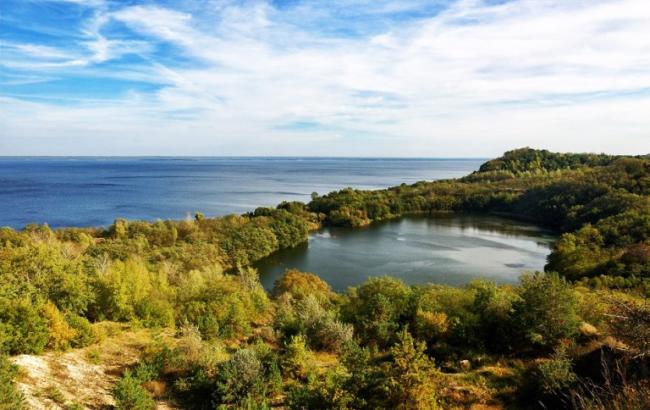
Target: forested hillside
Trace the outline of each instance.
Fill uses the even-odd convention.
[[[50,230],[47,226],[29,226],[19,231],[7,228],[0,229],[0,409],[20,408],[24,403],[14,384],[16,370],[6,356],[68,350],[92,345],[102,340],[101,323],[120,322],[136,328],[164,329],[175,335],[146,349],[139,364],[125,371],[112,392],[119,409],[151,409],[160,397],[182,408],[403,409],[470,408],[474,405],[521,408],[643,409],[650,400],[649,372],[650,328],[650,159],[642,157],[555,153],[521,148],[484,164],[479,171],[458,180],[423,182],[374,191],[348,189],[312,198],[311,203],[282,203],[276,208],[259,208],[246,215],[209,218],[199,214],[189,220],[149,222],[118,220],[108,228]],[[375,221],[412,214],[435,214],[441,212],[495,213],[536,222],[562,233],[550,253],[545,273],[525,273],[517,286],[500,286],[482,280],[457,288],[432,284],[409,286],[391,277],[376,278],[338,295],[315,275],[289,270],[270,294],[263,289],[251,264],[281,249],[293,247],[307,240],[308,232],[324,224],[361,228]],[[64,404],[69,407],[87,405],[80,401]]]
[[[462,179],[419,183],[409,186],[404,185],[380,191],[363,191],[348,189],[315,198],[308,206],[311,211],[318,212],[327,224],[357,227],[379,220],[410,214],[433,214],[437,212],[464,212],[497,213],[532,221],[564,233],[553,249],[547,268],[573,280],[588,278],[612,282],[612,277],[617,277],[616,281],[634,286],[647,280],[650,252],[647,241],[650,235],[650,160],[643,158],[582,154],[558,154],[527,149],[521,149],[506,153],[503,157],[486,163],[476,172]],[[600,278],[601,274],[610,278]]]

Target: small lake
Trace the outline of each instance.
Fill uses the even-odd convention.
[[[455,285],[465,284],[476,278],[484,278],[500,283],[515,283],[522,272],[543,270],[554,237],[553,233],[533,225],[494,216],[456,215],[441,215],[433,217],[411,217],[374,224],[364,229],[326,228],[311,234],[308,243],[293,249],[281,251],[259,262],[256,266],[259,270],[261,281],[265,288],[271,289],[275,280],[282,276],[286,269],[293,268],[317,274],[331,285],[335,291],[344,291],[347,287],[360,284],[372,276],[391,275],[411,284],[433,283]]]

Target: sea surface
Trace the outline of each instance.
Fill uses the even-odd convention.
[[[550,232],[530,224],[492,216],[439,214],[434,217],[411,217],[374,224],[362,229],[326,228],[311,235],[308,244],[292,249],[281,251],[257,263],[261,281],[265,288],[272,289],[274,282],[288,269],[293,268],[317,274],[327,282],[337,291],[343,291],[350,286],[358,285],[372,276],[391,275],[411,284],[433,283],[455,285],[465,284],[479,278],[487,279],[500,283],[516,283],[522,273],[528,271],[542,271],[553,240],[555,236]]]
[[[366,189],[377,189],[416,181],[461,177],[477,169],[485,159],[389,159],[367,158],[183,158],[155,157],[137,158],[91,157],[0,157],[0,225],[21,228],[30,223],[48,223],[51,227],[74,226],[108,226],[117,218],[145,220],[180,219],[199,211],[209,216],[248,212],[259,206],[274,206],[283,201],[309,201],[312,191],[322,194],[347,187]]]

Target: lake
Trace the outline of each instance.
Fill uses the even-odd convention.
[[[552,233],[530,224],[492,216],[441,214],[431,218],[411,217],[374,224],[364,229],[327,228],[312,234],[304,246],[279,252],[259,262],[256,266],[260,273],[260,278],[265,288],[272,289],[274,281],[281,277],[286,269],[293,268],[317,274],[338,291],[363,282],[370,276],[391,275],[411,284],[434,283],[456,285],[467,283],[476,278],[490,279],[498,283],[515,283],[523,271],[543,270],[550,244],[554,238]]]
[[[48,223],[52,226],[108,226],[117,218],[152,220],[161,219],[180,219],[199,210],[209,216],[248,212],[259,206],[274,206],[285,200],[309,201],[311,192],[325,193],[343,188],[376,189],[417,181],[461,177],[477,169],[484,160],[478,159],[297,158],[150,158],[50,157],[32,158],[0,157],[0,225],[20,228],[29,223]],[[258,263],[263,284],[269,289],[288,267],[318,273],[338,291],[360,283],[368,277],[387,274],[398,277],[409,283],[434,283],[461,284],[477,277],[489,278],[501,283],[515,282],[522,270],[542,270],[552,235],[534,226],[497,217],[440,215],[434,218],[408,218],[376,224],[357,230],[330,228],[311,234],[308,244],[276,254]]]
[[[322,194],[347,187],[363,189],[376,189],[418,181],[461,177],[477,169],[485,159],[311,158],[175,158],[145,157],[141,158],[91,157],[0,157],[0,225],[21,228],[30,223],[47,223],[52,227],[71,226],[108,226],[118,217],[147,220],[166,219],[181,219],[198,211],[210,216],[249,212],[259,206],[274,206],[283,201],[309,201],[312,191]]]

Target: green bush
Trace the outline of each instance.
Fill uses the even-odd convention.
[[[462,288],[456,288],[438,285],[431,285],[418,289],[414,298],[417,308],[415,315],[415,324],[414,331],[417,336],[430,343],[442,341],[457,348],[478,347],[481,342],[478,337],[479,319],[473,308],[475,293],[474,289]],[[430,329],[431,333],[427,333]]]
[[[97,336],[90,322],[84,317],[69,313],[65,317],[65,318],[70,327],[75,330],[75,335],[71,341],[71,346],[77,348],[87,346],[93,343],[97,340]]]
[[[307,345],[305,338],[301,335],[291,336],[291,338],[285,346],[283,357],[283,370],[292,377],[298,379],[306,377],[313,364],[313,356]]]
[[[22,394],[17,390],[14,382],[14,378],[17,372],[17,368],[10,362],[6,356],[0,354],[0,410],[19,410],[24,408],[24,399]]]
[[[342,323],[336,319],[335,312],[326,310],[319,302],[315,296],[311,295],[305,298],[296,301],[290,298],[281,300],[279,309],[275,319],[275,327],[286,342],[293,336],[299,334],[305,337],[310,347],[314,349],[335,352],[339,351],[343,345],[352,339],[353,331],[352,325]]]
[[[287,408],[298,410],[302,409],[325,410],[344,410],[354,408],[350,406],[354,399],[351,395],[345,388],[344,384],[346,377],[340,369],[328,369],[323,376],[313,371],[308,375],[306,383],[297,383],[290,388],[287,395]]]
[[[552,358],[545,360],[538,365],[536,371],[537,378],[536,382],[541,393],[544,394],[557,394],[571,387],[577,381],[577,377],[572,368],[572,362],[561,349],[556,352]]]
[[[220,367],[216,383],[215,398],[218,403],[231,403],[238,404],[243,402],[247,399],[259,399],[263,398],[264,392],[264,371],[262,363],[253,349],[243,349],[237,351],[232,357]]]
[[[518,293],[520,299],[513,304],[514,311],[513,315],[524,343],[532,347],[536,346],[551,349],[558,345],[562,340],[574,337],[577,333],[580,322],[577,312],[577,301],[574,291],[569,283],[564,279],[553,273],[537,273],[522,275]]]
[[[380,346],[388,346],[394,341],[397,330],[412,317],[412,292],[410,288],[398,279],[388,277],[372,278],[357,288],[352,288],[348,297],[348,302],[341,308],[344,320],[354,325],[356,334],[366,343],[374,344]]]
[[[497,286],[494,282],[480,281],[475,281],[469,286],[475,293],[472,309],[478,320],[477,326],[478,338],[481,344],[491,351],[498,352],[506,352],[511,351],[516,340],[513,339],[513,304],[520,299],[515,290],[509,286]]]
[[[201,284],[191,291],[187,290],[181,294],[176,303],[176,322],[180,327],[188,324],[196,326],[201,332],[203,337],[207,339],[219,336],[227,338],[233,338],[246,335],[250,332],[252,323],[267,312],[270,305],[266,294],[256,278],[252,284],[250,278],[243,276],[227,275],[220,278]]]
[[[435,369],[433,361],[425,354],[425,343],[415,341],[408,331],[404,330],[398,334],[398,341],[390,350],[391,360],[384,367],[385,379],[383,383],[385,389],[388,393],[388,401],[393,409],[438,409],[437,394],[437,386],[435,382]]]
[[[48,321],[41,314],[41,306],[35,305],[31,300],[25,299],[19,299],[11,301],[0,297],[0,342],[2,343],[0,353],[18,354],[27,353],[41,353],[49,341]]]
[[[149,327],[162,327],[174,325],[174,309],[170,302],[163,298],[153,296],[142,300],[135,306],[135,313],[144,326]]]
[[[142,381],[132,375],[128,369],[122,378],[117,383],[113,389],[113,396],[115,400],[117,410],[151,410],[155,408],[155,403],[147,391],[142,386]]]

